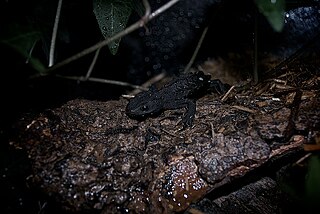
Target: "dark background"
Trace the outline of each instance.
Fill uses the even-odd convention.
[[[286,58],[313,38],[319,33],[319,13],[316,1],[294,1],[287,4],[287,16],[284,30],[280,33],[276,33],[261,14],[257,12],[253,0],[235,1],[230,0],[220,1],[215,0],[207,1],[186,0],[181,1],[146,25],[150,33],[146,35],[146,29],[142,28],[122,38],[118,52],[115,56],[111,55],[107,47],[102,49],[92,76],[107,79],[118,80],[140,85],[154,75],[164,71],[170,74],[179,74],[184,68],[190,59],[205,26],[209,26],[208,32],[194,64],[195,66],[212,57],[223,57],[230,53],[236,53],[243,54],[243,61],[247,63],[253,63],[250,56],[244,54],[249,50],[253,50],[255,13],[257,14],[258,24],[259,54],[271,53]],[[122,94],[127,92],[131,88],[88,82],[80,82],[50,76],[32,79],[28,78],[36,73],[15,50],[1,43],[2,67],[0,92],[3,99],[1,114],[4,124],[15,116],[17,112],[37,112],[49,107],[59,106],[68,100],[76,98],[97,99],[101,100],[116,99]],[[63,2],[56,49],[56,62],[60,62],[66,58],[100,41],[102,37],[92,9],[92,1],[88,0],[80,3],[76,0]],[[30,26],[42,32],[42,37],[35,47],[33,55],[41,60],[45,66],[48,62],[48,55],[57,2],[52,0],[34,0],[30,1],[15,0],[1,2],[1,27],[4,33],[15,25],[22,27]],[[93,53],[57,70],[60,75],[69,75],[84,76],[88,69],[93,58]],[[160,8],[166,1],[150,1],[153,9]],[[132,24],[140,18],[139,14],[133,11],[128,24]]]
[[[261,14],[257,12],[252,0],[240,1],[227,0],[223,1],[211,0],[206,1],[186,0],[178,3],[161,15],[146,25],[151,34],[146,35],[146,30],[142,28],[122,38],[118,52],[114,57],[107,48],[103,48],[92,76],[107,79],[118,80],[137,84],[141,84],[154,75],[164,71],[170,74],[179,74],[190,59],[202,32],[205,26],[209,26],[209,30],[194,65],[199,64],[211,57],[225,57],[229,52],[242,53],[247,58],[246,51],[253,49],[255,13],[258,19],[259,51],[260,57],[267,53],[272,53],[285,59],[319,35],[320,17],[320,9],[318,1],[288,1],[285,28],[281,33],[276,33]],[[13,133],[12,125],[26,114],[36,114],[47,108],[55,108],[69,100],[79,98],[102,100],[118,99],[120,95],[128,92],[132,88],[89,82],[79,82],[56,77],[52,75],[33,79],[29,77],[37,72],[29,66],[21,55],[6,45],[0,42],[1,60],[1,81],[0,85],[1,107],[0,111],[1,125],[0,131],[1,137],[1,182],[2,210],[9,213],[25,210],[33,212],[39,212],[40,208],[48,199],[27,187],[25,181],[30,169],[23,151],[13,150],[8,144]],[[102,37],[92,10],[92,1],[80,1],[72,0],[63,2],[56,51],[56,63],[100,41]],[[52,0],[14,0],[8,1],[2,0],[0,7],[0,34],[6,34],[8,29],[16,24],[20,26],[32,26],[41,30],[43,36],[40,42],[36,44],[33,54],[46,65],[48,61],[48,55],[52,29],[57,2]],[[81,76],[85,75],[93,58],[93,53],[59,69],[58,73],[62,75],[74,75]],[[151,5],[154,10],[168,1],[152,0]],[[140,18],[137,13],[133,13],[128,21],[130,25]],[[245,62],[253,63],[250,59],[243,58]]]

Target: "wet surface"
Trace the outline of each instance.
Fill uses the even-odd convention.
[[[150,118],[140,122],[126,117],[125,108],[128,101],[124,99],[114,101],[102,102],[83,100],[73,100],[58,108],[49,110],[34,118],[26,118],[16,125],[22,130],[13,144],[26,150],[32,166],[33,171],[28,181],[52,197],[66,210],[75,211],[94,210],[105,213],[137,212],[172,213],[186,210],[190,204],[196,202],[215,189],[242,177],[276,158],[280,158],[293,151],[301,151],[304,143],[311,142],[308,136],[319,132],[320,113],[315,106],[319,106],[319,77],[317,72],[305,79],[305,87],[291,89],[288,81],[286,85],[290,90],[272,86],[272,80],[244,91],[233,90],[223,103],[217,95],[208,95],[197,101],[197,110],[193,127],[183,129],[181,122],[184,110],[168,110],[158,117]]]
[[[124,111],[128,101],[124,99],[102,102],[76,99],[57,107],[53,107],[36,116],[26,115],[15,124],[15,131],[10,137],[10,148],[4,148],[8,153],[2,155],[4,165],[1,172],[4,189],[8,210],[29,210],[40,213],[73,212],[108,213],[188,213],[211,212],[224,213],[249,208],[249,211],[272,213],[279,211],[282,201],[275,181],[258,170],[274,173],[268,166],[273,163],[282,166],[289,154],[305,155],[305,146],[314,146],[319,140],[320,121],[319,76],[319,44],[306,43],[306,39],[315,42],[319,24],[319,11],[316,7],[310,8],[304,7],[288,10],[286,17],[286,27],[283,33],[271,36],[260,31],[260,41],[278,41],[268,49],[269,43],[261,44],[260,68],[266,72],[261,75],[263,80],[257,86],[247,85],[236,87],[225,100],[221,102],[221,96],[208,95],[197,101],[197,110],[193,127],[185,129],[180,125],[184,110],[169,110],[156,117],[140,122],[128,118]],[[232,53],[226,57],[206,62],[202,67],[202,71],[214,74],[217,70],[225,75],[227,70],[236,70],[227,77],[231,84],[237,84],[241,71],[252,70],[252,52],[245,56]],[[169,66],[177,72],[175,58],[167,54],[167,50],[158,52],[155,45],[150,52],[145,53],[148,58],[135,54],[142,59],[130,69],[135,79],[140,70],[150,74]],[[234,38],[232,25],[221,22],[222,26],[228,28],[227,38],[221,25],[210,28],[215,36],[219,28],[221,32],[214,39],[213,45],[201,47],[211,53],[216,50],[216,43],[225,42],[220,45],[223,50]],[[242,179],[254,175],[259,177],[250,185]],[[237,192],[220,190],[231,185],[236,185]],[[159,63],[159,57],[165,59],[168,63]],[[152,31],[159,32],[155,25]],[[21,185],[16,185],[17,176]],[[158,19],[162,27],[164,21]],[[240,20],[248,25],[247,20]],[[46,94],[50,100],[53,96]],[[244,63],[245,58],[251,61]],[[149,68],[145,68],[147,61]]]

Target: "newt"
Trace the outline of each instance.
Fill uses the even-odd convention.
[[[213,92],[220,94],[224,93],[230,86],[221,82],[219,79],[211,80],[211,75],[206,75],[201,71],[184,75],[174,79],[159,89],[155,87],[151,87],[148,91],[144,91],[136,95],[134,98],[130,99],[126,107],[126,114],[131,118],[139,120],[142,120],[152,116],[157,116],[166,110],[170,110],[183,108],[187,109],[182,120],[183,125],[188,127],[192,126],[196,110],[196,100],[206,94]]]

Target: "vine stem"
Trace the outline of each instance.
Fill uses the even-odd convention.
[[[207,25],[203,31],[201,36],[199,40],[195,50],[189,62],[185,68],[183,73],[187,73],[189,71],[195,60],[199,51],[205,37],[209,27]]]
[[[74,55],[50,67],[44,72],[39,75],[43,76],[47,75],[57,69],[89,54],[107,45],[111,42],[120,38],[136,30],[150,21],[171,7],[180,0],[172,0],[168,2],[153,12],[150,12],[149,3],[147,0],[143,0],[144,5],[146,10],[145,15],[140,20],[133,24],[128,27],[122,31],[113,36],[102,41]]]
[[[62,6],[62,0],[59,0],[57,8],[57,12],[56,13],[54,25],[52,35],[50,47],[49,58],[49,67],[51,67],[54,63],[54,58],[56,39],[58,28],[60,17],[61,10]]]

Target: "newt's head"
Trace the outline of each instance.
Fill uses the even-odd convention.
[[[150,91],[142,92],[140,93],[130,100],[126,107],[126,114],[130,117],[136,119],[144,119],[150,116],[156,115],[160,113],[162,109],[162,103],[158,101],[160,100],[155,95],[152,90]]]

